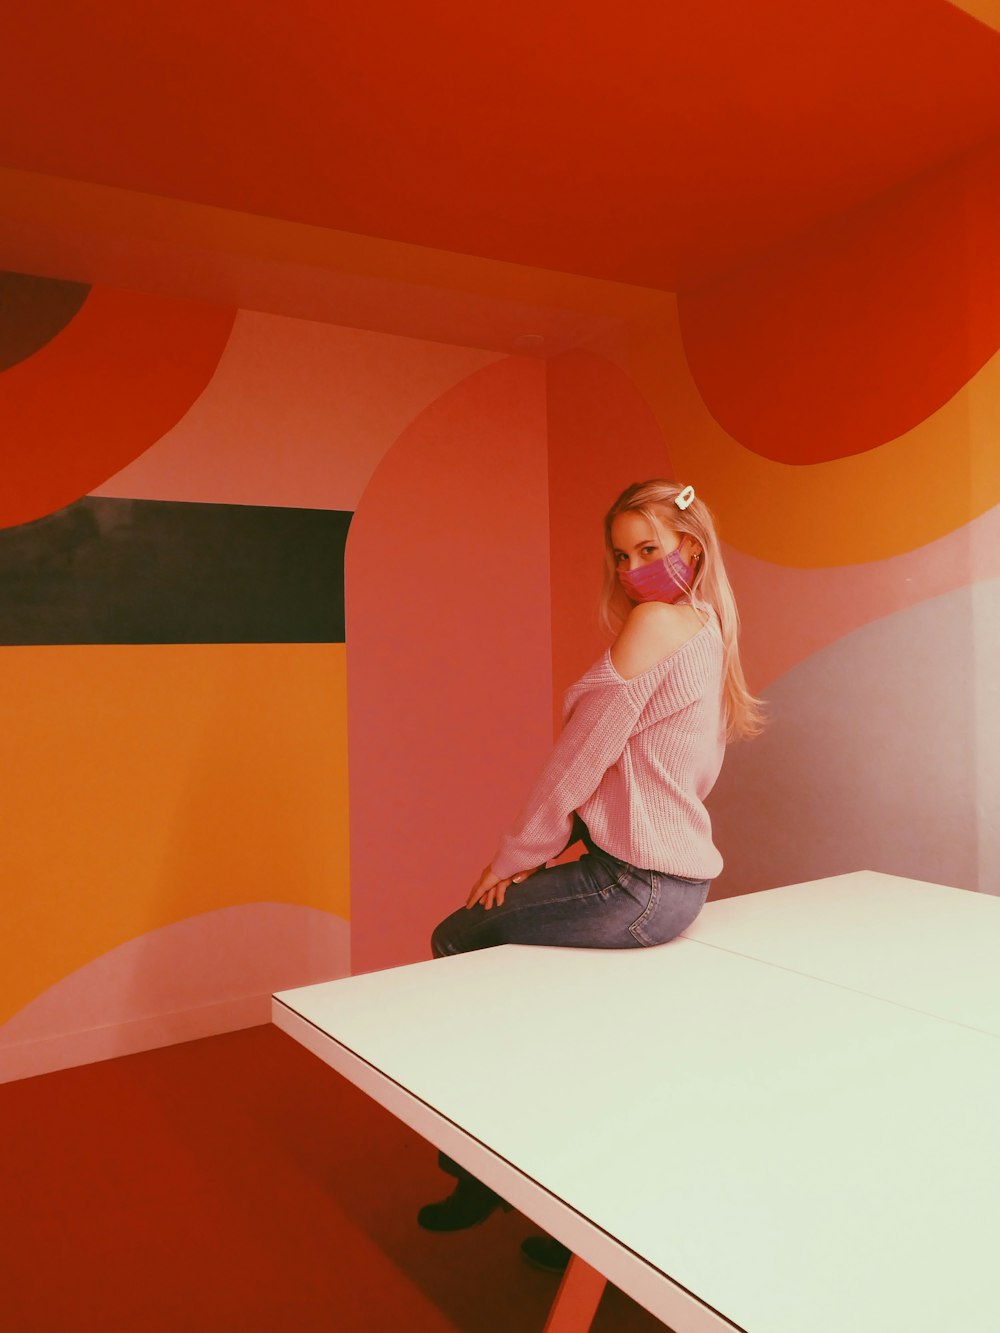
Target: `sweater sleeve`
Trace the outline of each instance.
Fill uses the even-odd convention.
[[[537,867],[565,850],[572,831],[574,811],[596,790],[605,772],[620,758],[646,702],[662,677],[656,667],[630,680],[624,680],[613,667],[608,651],[569,692],[562,731],[511,830],[502,837],[490,865],[499,878]]]

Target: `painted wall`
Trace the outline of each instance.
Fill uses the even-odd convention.
[[[493,803],[514,803],[510,756],[497,762],[493,698],[538,725],[549,713],[548,616],[542,365],[521,358],[281,317],[14,275],[4,278],[4,338],[0,343],[0,431],[7,464],[0,532],[0,807],[4,812],[0,878],[5,887],[5,964],[0,985],[0,1077],[8,1079],[268,1020],[270,992],[348,973],[353,898],[361,960],[421,956],[419,943],[492,853]],[[423,857],[422,879],[393,883],[365,858],[371,846],[391,847],[394,866]],[[420,800],[455,832],[427,868],[430,842],[420,843]],[[455,695],[464,643],[478,641],[477,692]],[[421,734],[428,716],[445,725],[432,756]],[[350,874],[352,834],[361,849],[360,896]],[[402,735],[394,708],[421,722]],[[361,794],[347,799],[353,765]]]
[[[0,872],[7,894],[5,968],[0,987],[0,1077],[11,1078],[266,1020],[271,990],[425,958],[432,925],[461,902],[518,807],[550,743],[562,693],[605,646],[596,622],[602,512],[626,483],[659,473],[694,482],[716,514],[743,620],[742,656],[751,688],[770,702],[773,723],[762,738],[733,745],[709,806],[726,867],[712,891],[716,898],[866,867],[991,892],[1000,892],[999,761],[991,739],[1000,720],[1000,292],[1000,149],[989,144],[745,263],[712,286],[652,299],[640,314],[547,362],[105,287],[2,275],[0,418],[7,478],[0,509],[0,806],[6,814]]]
[[[439,919],[460,907],[520,806],[552,743],[545,363],[507,357],[476,372],[430,406],[401,434],[369,482],[351,529],[347,560],[352,910],[352,971],[359,972],[430,958],[430,934]]]
[[[622,484],[660,473],[694,483],[716,515],[743,623],[742,656],[750,688],[769,702],[773,723],[761,738],[732,745],[709,807],[726,865],[710,896],[719,897],[866,868],[993,893],[1000,892],[1000,762],[995,741],[1000,725],[1000,265],[1000,150],[994,142],[835,219],[703,289],[664,298],[660,311],[549,365],[555,678],[562,689],[601,646],[593,615],[601,514]]]

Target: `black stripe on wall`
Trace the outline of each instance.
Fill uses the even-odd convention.
[[[255,642],[344,642],[344,552],[352,511],[339,511],[86,497],[40,520],[0,531],[0,645],[61,644]]]

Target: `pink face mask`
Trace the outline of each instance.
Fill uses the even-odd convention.
[[[686,563],[679,553],[679,548],[674,548],[666,557],[666,567],[662,560],[654,560],[631,571],[622,568],[618,570],[619,580],[630,597],[641,602],[656,600],[672,603],[690,591],[696,568],[696,562]]]

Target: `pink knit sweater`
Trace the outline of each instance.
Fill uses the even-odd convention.
[[[504,835],[490,864],[500,878],[531,869],[561,854],[570,839],[574,811],[578,811],[598,847],[637,866],[696,879],[715,879],[724,862],[712,839],[710,818],[702,802],[714,785],[722,765],[726,743],[722,695],[724,644],[714,609],[705,624],[677,650],[631,680],[622,679],[611,661],[610,648],[564,694],[562,729],[547,762],[510,831]]]

